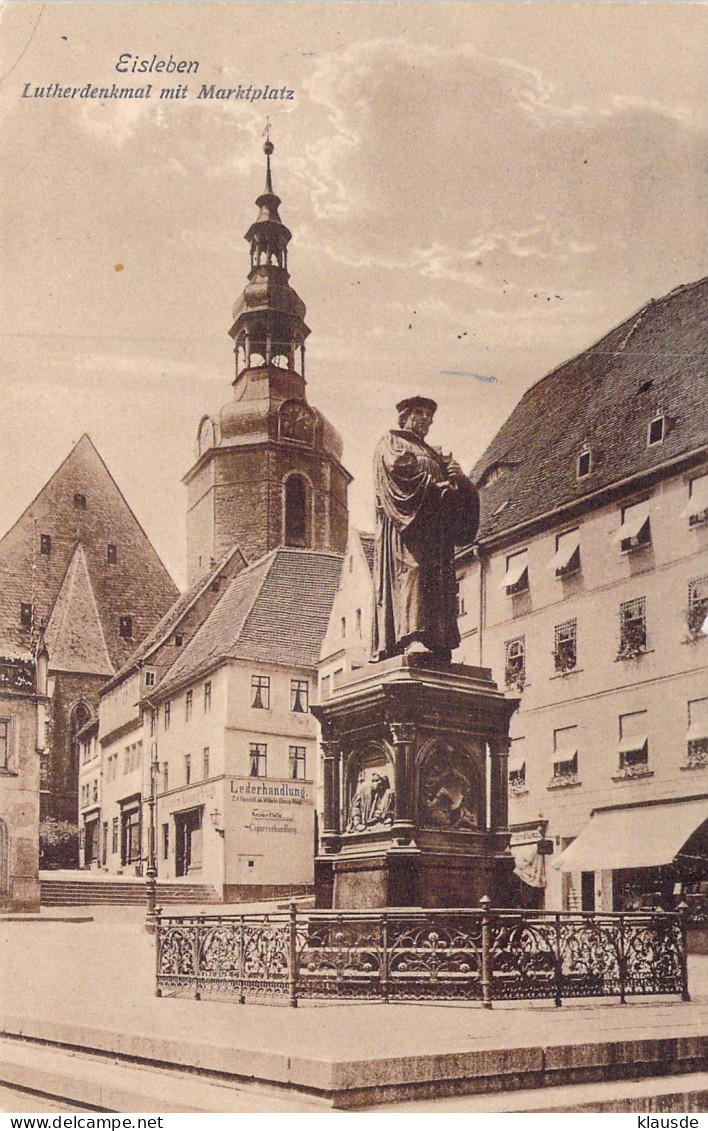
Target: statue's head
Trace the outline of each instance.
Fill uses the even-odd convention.
[[[388,775],[382,775],[376,772],[372,772],[371,777],[371,784],[375,793],[378,795],[383,795],[390,786]]]
[[[437,407],[436,402],[429,398],[414,396],[403,400],[396,405],[400,428],[411,432],[423,439],[429,430]]]

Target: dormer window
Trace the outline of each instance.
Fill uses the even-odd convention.
[[[32,603],[21,603],[20,608],[20,619],[21,627],[28,629],[32,627],[33,611]]]
[[[174,640],[175,646],[178,648],[182,648],[184,639],[182,634],[176,634]]]
[[[664,442],[666,431],[666,419],[663,414],[659,414],[650,421],[647,432],[647,446],[653,446]]]
[[[117,545],[113,544],[107,544],[107,565],[113,565],[117,564],[118,558],[118,554]]]
[[[40,552],[42,555],[49,556],[51,555],[52,543],[51,535],[45,534],[40,535]]]
[[[507,556],[506,563],[506,573],[501,586],[506,589],[507,595],[514,595],[526,592],[529,588],[528,565],[528,551],[526,549]]]
[[[614,541],[619,541],[623,553],[629,552],[649,546],[651,542],[651,536],[649,510],[649,502],[643,502],[622,508],[621,514],[622,520],[620,528],[614,536]]]
[[[119,617],[119,633],[120,637],[128,639],[132,638],[133,632],[133,626],[132,617],[127,615]]]
[[[73,500],[75,508],[78,509],[85,510],[87,507],[87,502],[86,495],[81,493],[75,493]]]
[[[580,570],[580,563],[579,528],[561,533],[556,536],[556,552],[548,567],[553,570],[558,579]]]
[[[577,459],[576,468],[576,477],[579,479],[586,477],[591,473],[592,467],[592,453],[590,449],[586,449],[581,452]]]
[[[151,687],[155,686],[156,677],[156,673],[150,670],[146,670],[144,674],[145,684],[146,687]]]

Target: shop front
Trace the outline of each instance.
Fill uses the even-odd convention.
[[[97,807],[96,810],[84,813],[83,818],[84,822],[83,829],[83,866],[87,868],[98,866],[100,846],[100,811]]]
[[[120,815],[120,856],[122,868],[130,871],[134,869],[136,874],[142,874],[142,831],[141,808],[141,794],[135,794],[119,801]]]

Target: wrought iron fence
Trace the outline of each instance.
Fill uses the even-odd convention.
[[[631,995],[677,994],[689,1001],[686,954],[686,920],[680,912],[622,913],[543,912],[500,909],[393,909],[370,911],[305,911],[291,905],[290,910],[271,914],[157,916],[156,947],[157,994],[181,994],[295,1005],[299,999],[471,1000],[490,1008],[494,1000],[553,999],[559,1007],[565,999],[618,996],[622,1003]]]

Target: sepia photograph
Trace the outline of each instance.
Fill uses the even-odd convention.
[[[484,1117],[623,1112],[635,1127],[699,1127],[708,1102],[708,13],[705,3],[446,0],[5,1],[0,10],[0,1127],[117,1127],[97,1118],[126,1112],[123,1127],[183,1130],[207,1115],[457,1114]],[[38,1124],[21,1112],[77,1117]]]

